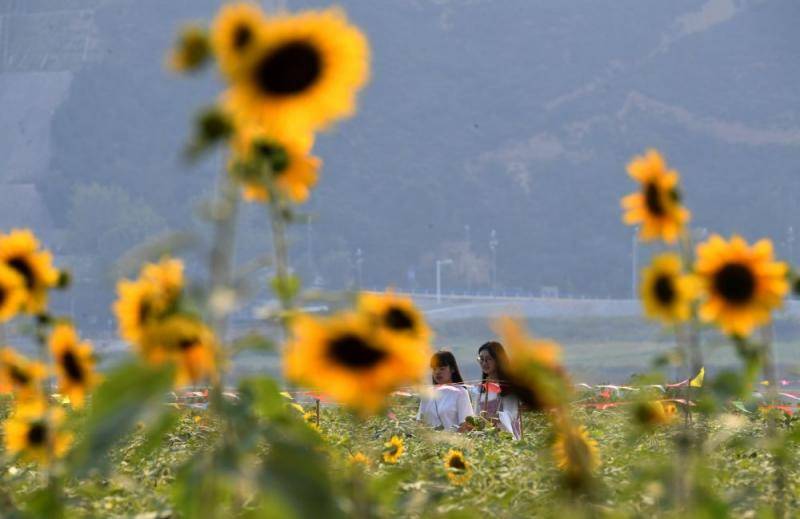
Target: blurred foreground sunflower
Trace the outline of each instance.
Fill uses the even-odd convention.
[[[362,414],[374,413],[382,407],[391,392],[402,386],[417,383],[425,372],[430,350],[418,345],[410,348],[407,341],[397,341],[377,332],[370,321],[359,314],[349,312],[321,319],[305,315],[295,317],[291,325],[293,339],[287,344],[284,357],[284,372],[289,380],[322,392],[343,404]]]
[[[144,326],[159,319],[175,305],[183,287],[183,264],[179,259],[165,258],[158,263],[145,264],[142,269],[138,280],[120,280],[117,285],[117,299],[113,305],[113,311],[117,318],[120,336],[125,340],[138,346],[140,342]]]
[[[623,217],[625,223],[631,225],[641,224],[640,237],[643,241],[660,239],[668,243],[674,243],[682,232],[690,217],[689,211],[681,205],[680,193],[678,187],[679,176],[676,171],[667,169],[666,163],[658,151],[651,149],[643,156],[636,156],[627,168],[629,175],[641,184],[640,191],[624,197],[621,202],[623,208],[626,212]]]
[[[216,344],[214,335],[210,328],[195,318],[179,314],[174,314],[146,326],[143,331],[141,343],[141,352],[146,361],[156,365],[169,362],[176,366],[175,385],[179,387],[185,385],[216,378]]]
[[[788,266],[773,259],[773,247],[771,241],[763,239],[751,246],[741,237],[734,235],[728,242],[718,235],[712,235],[708,241],[698,245],[695,270],[700,279],[704,297],[700,310],[700,318],[707,322],[714,322],[727,334],[747,337],[755,327],[768,323],[771,319],[771,312],[781,306],[784,298],[789,293]]]
[[[26,291],[24,278],[15,270],[4,264],[0,264],[0,323],[5,322],[15,317],[22,308],[26,300]]]
[[[636,423],[646,428],[650,428],[670,423],[676,416],[676,408],[674,404],[666,403],[656,400],[650,400],[637,403],[633,410],[633,416]]]
[[[321,163],[320,159],[309,154],[313,139],[293,137],[280,130],[269,129],[263,125],[251,125],[237,131],[233,140],[233,159],[229,169],[233,177],[242,185],[244,198],[251,201],[269,201],[269,186],[271,185],[282,195],[296,203],[304,202],[308,199],[311,189],[316,184]]]
[[[464,484],[470,479],[472,475],[470,466],[463,454],[460,450],[450,449],[445,457],[444,466],[447,472],[447,476],[451,483],[458,485]]]
[[[72,443],[72,435],[62,430],[61,425],[64,419],[64,411],[60,408],[47,407],[43,400],[17,405],[11,416],[7,419],[3,426],[6,450],[13,455],[20,455],[24,460],[36,462],[42,465],[48,465],[54,460],[64,456]]]
[[[355,110],[355,95],[365,84],[369,75],[369,49],[367,40],[359,29],[349,23],[344,13],[337,8],[321,11],[308,11],[293,15],[285,14],[268,17],[262,25],[255,42],[254,57],[246,65],[241,77],[236,73],[230,89],[225,95],[226,105],[232,112],[251,117],[256,121],[278,121],[294,132],[306,133],[325,128],[335,120],[352,115]]]
[[[384,450],[382,456],[384,463],[391,464],[396,464],[405,451],[404,443],[402,439],[395,435],[388,441],[384,445]]]
[[[510,317],[503,317],[494,322],[494,328],[500,336],[502,343],[508,347],[509,363],[503,370],[510,379],[508,382],[511,390],[528,406],[534,410],[550,409],[564,404],[569,396],[570,388],[565,371],[561,362],[561,347],[554,341],[535,339],[529,336],[520,322]]]
[[[410,298],[397,295],[390,291],[382,294],[364,292],[359,295],[358,304],[358,310],[372,320],[377,328],[386,332],[394,338],[408,340],[428,345],[432,334],[423,317]]]
[[[19,274],[23,278],[26,295],[23,307],[25,311],[31,314],[37,314],[45,310],[47,303],[48,290],[57,286],[61,274],[52,266],[52,256],[50,252],[39,249],[40,245],[34,234],[29,230],[13,230],[10,234],[0,235],[0,263],[10,268]]]
[[[82,407],[86,396],[99,381],[99,377],[94,370],[95,363],[92,346],[89,342],[81,342],[73,326],[66,323],[59,323],[54,327],[49,340],[50,351],[55,365],[59,387],[59,392],[69,398],[70,403],[77,408]]]
[[[39,397],[42,391],[41,382],[47,375],[47,369],[42,363],[29,360],[9,347],[0,350],[0,393],[6,393],[15,392],[20,400],[28,400]]]
[[[252,63],[260,40],[265,20],[264,13],[254,2],[238,2],[224,5],[218,13],[212,24],[211,33],[211,44],[221,70],[229,81],[234,81],[240,78]]]
[[[553,454],[557,467],[564,473],[571,485],[579,486],[585,484],[591,476],[592,472],[600,466],[599,452],[596,441],[590,437],[585,427],[562,423],[559,427],[552,449]]]
[[[690,317],[691,304],[698,292],[697,282],[694,276],[683,274],[681,258],[677,254],[671,253],[665,253],[654,258],[651,265],[643,270],[642,281],[640,288],[640,293],[643,303],[645,314],[649,317],[660,320],[667,324],[685,321]]]

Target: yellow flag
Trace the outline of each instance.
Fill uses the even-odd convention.
[[[690,386],[693,387],[702,387],[704,378],[704,367],[701,367],[700,371],[699,372],[696,377],[693,378],[690,382]]]

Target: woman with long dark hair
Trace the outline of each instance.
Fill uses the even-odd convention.
[[[432,381],[434,385],[432,392],[421,399],[417,419],[435,428],[450,431],[460,430],[467,417],[474,415],[469,395],[463,385],[463,380],[454,355],[448,351],[438,351],[431,357]]]
[[[512,390],[510,379],[506,374],[509,364],[509,358],[501,343],[494,341],[489,341],[479,347],[477,360],[481,368],[482,374],[482,383],[478,386],[472,388],[470,392],[473,402],[473,408],[479,415],[490,421],[499,429],[509,432],[518,440],[521,436],[521,425],[519,411],[519,400]]]

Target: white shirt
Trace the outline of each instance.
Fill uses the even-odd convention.
[[[432,388],[432,394],[423,396],[420,403],[417,419],[423,421],[428,425],[435,427],[441,426],[448,431],[456,430],[469,416],[474,416],[473,410],[468,393],[463,387],[451,385],[438,385]]]
[[[479,414],[484,411],[489,419],[495,418],[499,420],[499,425],[501,429],[511,433],[515,439],[521,439],[521,427],[519,411],[519,401],[517,397],[513,395],[500,396],[500,393],[488,392],[481,392],[481,385],[470,387],[469,394],[471,398],[474,410]]]

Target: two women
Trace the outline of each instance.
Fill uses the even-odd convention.
[[[482,373],[482,384],[470,387],[469,392],[464,388],[463,381],[454,356],[451,352],[443,351],[438,352],[431,358],[432,378],[434,389],[432,395],[425,397],[421,400],[417,418],[434,427],[462,431],[468,430],[472,427],[465,422],[468,416],[474,416],[475,412],[485,419],[490,421],[498,428],[512,433],[516,440],[520,438],[521,424],[519,414],[519,400],[512,394],[505,375],[505,368],[508,364],[507,354],[500,343],[492,341],[484,344],[478,349],[478,359]]]

